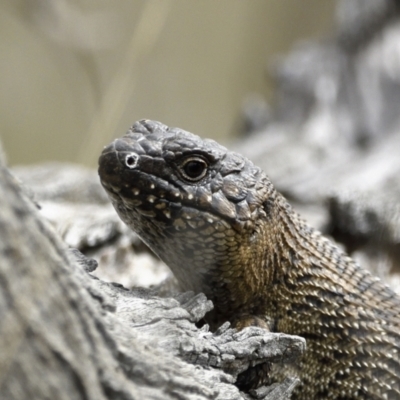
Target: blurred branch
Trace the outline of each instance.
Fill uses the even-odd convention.
[[[372,41],[374,37],[378,34],[393,20],[399,18],[400,8],[400,0],[343,0],[338,3],[337,14],[338,30],[337,35],[338,45],[349,54],[355,53]]]
[[[102,145],[108,141],[110,137],[114,132],[129,99],[136,84],[139,74],[140,65],[150,53],[158,39],[162,31],[168,16],[171,4],[170,0],[152,1],[145,2],[138,22],[132,35],[132,38],[126,50],[126,57],[119,62],[113,79],[104,95],[99,109],[97,113],[94,117],[77,155],[77,162],[87,165],[93,165],[101,149]]]

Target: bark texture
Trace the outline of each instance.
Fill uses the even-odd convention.
[[[120,285],[102,281],[89,274],[96,268],[96,262],[85,257],[79,251],[69,249],[50,225],[39,213],[36,206],[25,194],[3,164],[0,168],[0,260],[0,398],[5,399],[186,399],[241,399],[245,398],[233,384],[238,374],[254,363],[269,361],[291,362],[303,352],[306,343],[303,339],[281,334],[272,334],[258,328],[250,328],[238,333],[226,324],[214,333],[208,332],[207,325],[200,329],[195,325],[213,305],[201,294],[184,293],[172,298],[160,298],[147,289],[129,290]],[[297,381],[289,379],[268,394],[261,394],[258,398],[287,399]]]

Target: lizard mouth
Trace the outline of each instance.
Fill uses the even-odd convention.
[[[99,175],[102,184],[120,215],[123,208],[125,213],[136,213],[144,217],[154,219],[154,223],[160,223],[177,226],[191,225],[192,229],[204,224],[212,224],[218,220],[227,227],[239,230],[248,225],[251,218],[251,213],[245,199],[234,202],[228,199],[222,190],[217,190],[213,187],[218,181],[211,176],[198,183],[191,183],[183,182],[173,163],[168,158],[168,154],[162,153],[162,143],[156,142],[152,143],[140,138],[126,136],[114,141],[104,149],[99,159]]]
[[[130,184],[111,184],[103,179],[102,183],[115,207],[125,222],[129,224],[132,217],[135,216],[136,223],[143,218],[152,220],[152,224],[160,224],[168,227],[172,227],[176,230],[192,229],[199,229],[207,225],[222,224],[227,228],[231,226],[233,221],[229,221],[217,214],[206,210],[199,209],[193,202],[190,194],[183,195],[177,187],[170,183],[156,176],[144,173],[140,171],[135,171],[130,180]]]

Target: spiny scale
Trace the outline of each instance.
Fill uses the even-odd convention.
[[[135,123],[124,137],[116,140],[105,148],[99,160],[99,173],[101,181],[122,220],[131,227],[172,270],[184,290],[203,292],[214,302],[215,310],[207,317],[213,328],[228,320],[239,328],[255,323],[275,331],[302,336],[307,339],[307,350],[296,370],[283,372],[298,374],[302,382],[295,399],[400,399],[400,299],[396,294],[356,264],[353,260],[306,224],[274,188],[264,173],[241,155],[229,151],[214,141],[206,140],[177,128],[170,128],[158,122],[145,120]]]

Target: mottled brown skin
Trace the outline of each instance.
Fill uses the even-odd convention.
[[[241,155],[231,152],[213,141],[205,140],[177,128],[170,128],[155,121],[138,121],[128,133],[105,148],[99,160],[99,173],[101,181],[122,220],[131,227],[172,270],[183,289],[204,292],[214,303],[215,309],[209,320],[214,327],[228,320],[239,328],[252,324],[264,326],[272,331],[299,335],[307,339],[307,351],[296,369],[302,383],[295,395],[295,399],[400,399],[400,299],[395,293],[356,263],[327,239],[311,228],[295,213],[287,202],[274,188],[264,173]]]

